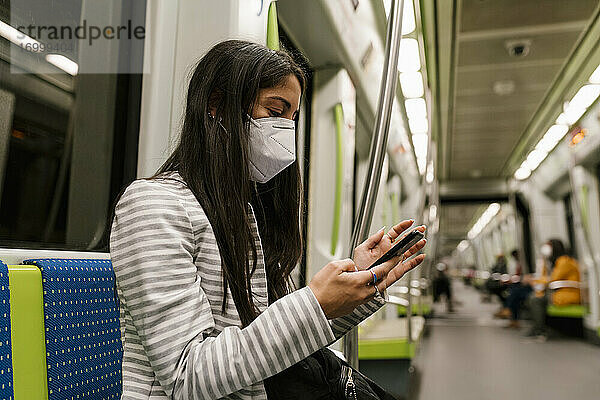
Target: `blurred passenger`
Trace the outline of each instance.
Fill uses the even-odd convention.
[[[500,277],[507,274],[507,264],[506,259],[504,255],[501,254],[496,257],[496,262],[492,268],[491,275],[488,279],[486,283],[486,288],[490,294],[497,296],[500,301],[501,305],[501,310],[506,307],[506,287],[501,281]]]
[[[507,263],[506,258],[503,254],[499,254],[496,259],[496,263],[493,267],[491,272],[493,273],[506,274],[507,272]]]
[[[551,239],[541,247],[541,252],[545,260],[552,270],[547,282],[541,281],[547,285],[549,282],[560,281],[571,281],[580,282],[580,271],[577,261],[568,255],[564,245],[559,239]],[[535,296],[531,298],[530,303],[531,312],[534,325],[531,330],[527,333],[527,336],[536,336],[546,340],[547,334],[545,320],[548,301],[547,291],[543,292],[537,291]],[[575,304],[580,304],[581,301],[580,290],[577,288],[566,287],[555,290],[551,297],[550,301],[555,305],[559,306]]]
[[[475,278],[476,268],[474,265],[470,265],[470,266],[466,268],[463,272],[463,283],[468,286],[469,286],[473,284],[473,279]]]
[[[436,274],[434,278],[432,283],[433,287],[433,292],[434,302],[438,302],[441,296],[445,294],[447,307],[448,312],[454,312],[452,294],[451,283],[447,275],[447,266],[443,263],[439,263],[436,267]]]
[[[547,338],[545,320],[548,301],[546,288],[548,283],[561,280],[580,281],[580,274],[577,261],[567,255],[565,247],[559,239],[551,239],[539,249],[544,259],[544,264],[538,275],[525,275],[521,286],[512,290],[507,300],[507,304],[511,312],[511,322],[507,327],[518,328],[521,308],[524,301],[529,298],[529,306],[533,322],[533,326],[526,336],[536,336],[543,340]],[[581,300],[579,288],[560,288],[553,293],[551,300],[553,305],[560,305],[579,304]],[[530,297],[533,291],[534,295]]]
[[[510,254],[514,261],[514,268],[511,269],[509,279],[506,283],[508,290],[508,294],[503,308],[493,315],[498,318],[510,318],[513,314],[511,311],[511,306],[514,307],[514,302],[522,302],[528,297],[531,292],[530,286],[523,286],[521,283],[521,278],[523,269],[521,264],[518,250],[514,249]],[[519,310],[515,311],[518,315]],[[510,326],[515,325],[513,322]],[[518,320],[517,316],[516,320]]]
[[[510,253],[513,258],[515,262],[515,266],[513,273],[513,277],[516,276],[521,277],[523,272],[522,265],[520,258],[519,253],[517,249],[515,249]]]

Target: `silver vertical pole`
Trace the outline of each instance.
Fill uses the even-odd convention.
[[[353,258],[354,248],[368,236],[378,192],[383,162],[385,157],[392,109],[398,78],[397,70],[401,35],[402,13],[404,0],[393,0],[390,12],[386,37],[385,61],[383,67],[383,75],[380,90],[374,131],[372,136],[369,159],[370,159],[360,205],[358,210],[356,223],[354,227],[349,250]],[[349,364],[354,368],[358,368],[358,335],[356,326],[344,337],[344,354]]]

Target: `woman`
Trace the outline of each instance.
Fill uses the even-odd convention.
[[[298,165],[295,161],[295,122],[305,81],[302,71],[287,53],[273,51],[256,44],[240,41],[226,41],[215,46],[201,59],[191,78],[179,145],[153,178],[136,180],[126,188],[115,209],[110,246],[121,306],[123,341],[123,399],[213,399],[225,397],[240,399],[266,398],[263,380],[289,367],[337,339],[383,305],[379,293],[425,259],[423,254],[403,263],[398,258],[364,272],[412,222],[404,221],[385,234],[383,229],[356,248],[354,260],[332,261],[316,274],[307,287],[291,292],[290,273],[299,261],[302,249],[299,221],[301,190]],[[402,257],[415,255],[425,244],[423,239]]]
[[[541,251],[542,255],[551,267],[551,273],[549,279],[546,275],[542,274],[542,280],[538,280],[537,283],[545,286],[548,282],[561,281],[571,281],[580,282],[580,273],[577,261],[569,256],[562,242],[558,239],[551,239],[542,246]],[[543,293],[538,292],[535,296],[530,299],[530,306],[534,325],[526,336],[536,336],[543,340],[547,337],[545,322],[546,312],[548,301]],[[581,303],[580,291],[578,288],[565,287],[555,290],[552,294],[551,301],[553,305],[561,306]]]

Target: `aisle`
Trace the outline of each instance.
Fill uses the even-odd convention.
[[[584,400],[600,398],[600,347],[569,338],[550,339],[545,343],[539,343],[522,337],[522,332],[504,329],[505,321],[493,320],[490,315],[497,309],[497,304],[482,304],[478,292],[455,281],[453,285],[456,299],[464,303],[456,308],[456,314],[444,314],[444,307],[438,307],[438,317],[428,321],[429,334],[423,341],[420,352],[415,359],[415,367],[420,378],[415,399],[424,400],[497,400],[501,399],[520,400]]]

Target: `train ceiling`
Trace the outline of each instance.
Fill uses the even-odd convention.
[[[476,186],[478,181],[502,180],[511,176],[506,167],[511,155],[524,136],[526,129],[587,27],[599,4],[598,0],[501,0],[421,0],[425,23],[425,38],[428,44],[429,59],[436,60],[434,89],[439,121],[437,134],[438,150],[438,173],[441,184],[471,180]],[[442,207],[440,224],[442,245],[439,250],[443,255],[451,252],[466,234],[472,223],[481,213],[481,203],[469,205],[446,205]],[[430,28],[435,21],[435,29]]]
[[[451,11],[450,15],[438,15],[438,34],[450,31],[452,40],[437,38],[440,45],[447,44],[446,48],[439,46],[440,68],[440,80],[446,76],[450,84],[440,92],[440,106],[447,105],[448,115],[440,131],[439,171],[441,180],[456,180],[474,178],[497,178],[502,174],[503,168],[526,128],[588,23],[591,15],[598,4],[597,0],[566,1],[562,0],[467,0],[457,1],[437,0],[437,4],[446,3],[439,9]],[[441,59],[450,57],[449,62],[443,64]],[[448,3],[454,3],[454,7],[448,7]]]

